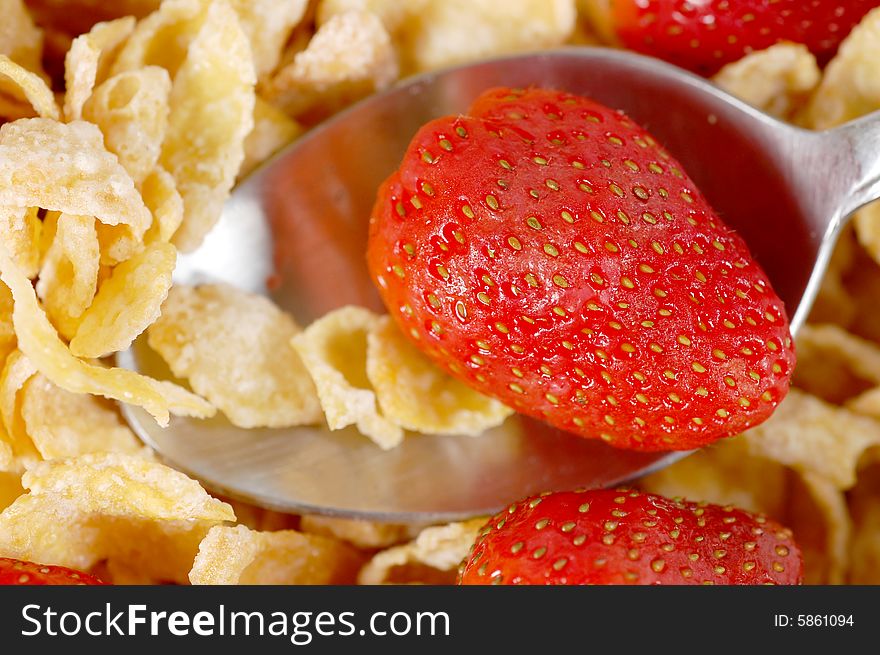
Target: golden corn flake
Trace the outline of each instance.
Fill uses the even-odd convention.
[[[743,438],[735,438],[717,443],[637,481],[638,486],[646,491],[671,498],[680,497],[698,501],[705,501],[724,506],[731,505],[779,519],[784,516],[789,475],[788,469],[779,463],[749,452],[749,444]]]
[[[789,466],[804,475],[814,475],[826,479],[840,489],[847,489],[855,484],[857,462],[867,447],[880,443],[880,422],[839,407],[831,405],[797,390],[792,390],[775,412],[766,422],[746,432],[742,438],[746,440],[749,452]]]
[[[185,219],[174,237],[175,244],[186,253],[196,248],[218,219],[244,158],[244,141],[253,127],[255,73],[249,45],[235,14],[226,3],[213,2],[208,6],[202,27],[188,47],[186,59],[175,74],[170,99],[170,117],[168,130],[159,161],[174,177],[184,202]]]
[[[91,216],[108,225],[126,224],[141,237],[150,224],[151,217],[127,172],[119,164],[117,158],[104,148],[102,134],[94,124],[80,121],[65,124],[42,118],[32,118],[5,124],[0,127],[0,206],[37,207],[78,215]]]
[[[4,470],[20,471],[23,466],[30,464],[39,459],[38,452],[28,435],[20,410],[19,392],[25,384],[36,372],[34,365],[20,351],[14,351],[7,359],[0,375],[0,412],[4,429],[0,431],[0,440],[8,445],[7,454],[12,457],[4,466]]]
[[[611,0],[576,0],[576,5],[580,21],[586,24],[590,31],[599,36],[601,41],[606,44],[619,46],[619,40],[616,34],[611,8]]]
[[[28,435],[43,459],[63,458],[98,452],[115,452],[135,455],[143,453],[145,449],[129,428],[122,421],[114,406],[105,400],[88,394],[71,393],[54,385],[41,374],[36,374],[27,381],[21,391],[20,412]]]
[[[575,0],[507,0],[504,4],[504,20],[499,20],[499,6],[497,0],[430,0],[419,12],[413,14],[401,29],[397,44],[406,72],[430,70],[482,58],[561,45],[573,32],[576,19]]]
[[[35,110],[39,116],[56,120],[60,119],[60,113],[54,95],[43,79],[35,73],[30,71],[16,63],[7,56],[0,54],[0,90],[17,95],[22,94]]]
[[[11,98],[0,93],[0,121],[13,121],[34,116],[34,110],[28,103]],[[2,85],[2,79],[0,79],[0,85]]]
[[[121,48],[111,68],[111,74],[138,69],[150,65],[160,66],[166,69],[173,78],[186,56],[187,47],[204,23],[207,9],[212,0],[164,0],[156,10],[138,22],[133,32]]]
[[[94,217],[61,214],[58,218],[54,236],[44,258],[36,289],[47,315],[58,332],[68,340],[75,334],[82,315],[90,305],[96,293],[100,254]]]
[[[368,333],[367,360],[367,374],[384,417],[405,429],[431,434],[448,434],[475,436],[498,425],[515,412],[503,404],[479,393],[437,368],[403,335],[389,316],[383,316]]]
[[[819,475],[805,474],[799,478],[795,477],[789,496],[788,510],[783,523],[791,528],[803,555],[805,584],[841,584],[845,582],[845,577],[849,564],[849,551],[852,528],[845,497],[833,482]]]
[[[11,504],[20,496],[25,492],[21,484],[21,476],[16,473],[0,471],[0,512]]]
[[[877,457],[880,453],[873,452],[873,457],[867,456],[868,461],[859,472],[858,483],[848,495],[849,509],[853,524],[853,531],[850,551],[849,584],[880,584],[880,461]]]
[[[365,308],[347,306],[329,313],[313,323],[301,334],[293,338],[293,344],[313,379],[330,429],[337,430],[352,425],[382,448],[389,449],[399,445],[404,435],[401,428],[380,414],[374,392],[366,375],[368,334],[378,325],[380,318]]]
[[[239,172],[239,178],[244,177],[283,146],[291,142],[302,134],[303,127],[284,113],[261,98],[257,95],[254,113],[254,127],[245,141],[245,157]]]
[[[42,227],[37,208],[15,207],[0,206],[0,238],[23,273],[29,278],[34,278],[38,274],[41,257],[41,237]]]
[[[233,527],[216,527],[211,530],[200,546],[189,578],[192,584],[204,585],[259,584],[295,584],[299,585],[352,584],[363,559],[354,548],[335,540],[290,530],[271,532],[257,532],[240,525]]]
[[[403,25],[426,6],[432,0],[410,0],[404,3],[397,0],[321,0],[318,4],[316,11],[316,21],[319,26],[330,20],[333,16],[350,11],[360,11],[372,13],[380,19],[385,27],[392,36]]]
[[[842,403],[873,387],[880,385],[880,346],[870,341],[858,337],[833,324],[812,324],[801,327],[796,339],[798,362],[793,379],[795,385],[799,388],[832,403]]]
[[[468,521],[427,528],[421,532],[414,541],[379,552],[362,569],[358,577],[358,583],[372,585],[399,581],[404,582],[418,582],[418,579],[407,579],[406,571],[400,570],[410,567],[426,575],[421,567],[434,570],[434,576],[439,572],[444,572],[451,582],[460,563],[468,556],[470,549],[475,542],[480,530],[486,522],[486,518],[477,518]]]
[[[108,61],[116,49],[132,33],[135,23],[134,17],[125,17],[118,20],[95,24],[89,32],[74,39],[65,57],[65,82],[64,115],[67,121],[82,119],[82,107],[91,94],[97,81],[101,64],[106,72]]]
[[[238,427],[284,427],[318,422],[322,416],[313,384],[290,341],[300,330],[292,318],[280,310],[269,299],[222,284],[193,287],[177,285],[172,288],[162,309],[162,316],[148,329],[149,345],[161,355],[176,376],[187,379],[194,390],[207,398]]]
[[[167,382],[160,382],[125,369],[103,367],[86,363],[73,356],[54,330],[40,306],[30,282],[15,266],[4,247],[0,243],[0,278],[11,289],[14,300],[13,322],[21,351],[31,360],[37,369],[58,386],[75,393],[89,393],[144,407],[163,426],[168,424],[170,410],[180,414],[202,417],[212,416],[214,409],[210,403],[180,387]]]
[[[89,571],[101,580],[113,585],[137,585],[141,586],[166,584],[168,580],[159,579],[147,574],[135,563],[117,560],[110,560],[98,564]]]
[[[880,55],[880,7],[869,13],[842,43],[837,54],[827,67],[821,83],[805,113],[804,122],[815,129],[827,129],[869,113],[880,108],[880,71],[876,64]]]
[[[306,515],[301,518],[300,529],[306,533],[331,537],[341,540],[363,549],[387,548],[398,543],[415,538],[422,527],[412,525],[381,523],[357,519],[350,519],[316,515]]]
[[[220,498],[232,506],[238,523],[256,531],[274,531],[297,528],[300,520],[297,516],[272,510],[242,501],[229,498]]]
[[[7,473],[14,474],[20,467],[16,460],[12,447],[5,432],[5,428],[0,428],[0,477]]]
[[[4,284],[0,284],[0,368],[2,368],[3,364],[10,353],[16,349],[17,342],[12,319],[13,305],[13,301],[11,293],[8,287]]]
[[[156,167],[168,125],[168,100],[171,89],[171,80],[166,70],[155,65],[134,71],[123,72],[110,78],[97,87],[82,109],[84,118],[98,125],[103,133],[107,149],[118,156],[121,164],[129,173],[137,185]]]
[[[804,45],[790,43],[779,43],[765,50],[750,53],[740,60],[726,65],[712,79],[718,86],[748,103],[772,115],[782,118],[790,117],[794,111],[800,108],[819,83],[821,74],[815,58]]]
[[[86,358],[98,358],[127,349],[138,335],[159,317],[160,309],[168,294],[177,256],[176,249],[169,243],[157,242],[140,253],[115,267],[107,280],[103,282],[90,307],[84,312],[79,323],[79,328],[70,343],[70,350],[76,356]]]
[[[281,57],[282,50],[294,28],[304,17],[308,4],[308,0],[230,0],[231,5],[238,15],[242,27],[251,45],[257,77],[261,77],[275,69]]]
[[[228,505],[209,496],[198,483],[179,472],[146,458],[116,453],[103,453],[37,463],[24,474],[21,484],[31,492],[17,499],[0,514],[0,556],[85,569],[105,559],[116,560],[157,579],[184,583],[200,542],[211,527],[235,519],[234,514]]]
[[[35,25],[29,13],[22,0],[0,0],[0,14],[4,18],[0,23],[0,54],[7,56],[13,61],[34,72],[40,72],[43,47],[43,34]]]
[[[381,21],[374,14],[363,12],[346,12],[334,16],[320,27],[305,49],[294,57],[293,61],[278,72],[266,89],[267,99],[290,114],[314,120],[334,111],[377,90],[385,88],[396,80],[398,72],[397,62],[391,40]]]
[[[158,166],[142,181],[141,192],[145,203],[153,216],[153,224],[144,236],[145,243],[152,243],[156,241],[169,242],[182,222],[184,209],[182,199],[176,188],[174,178],[162,167]]]
[[[853,222],[859,243],[867,250],[875,262],[880,262],[880,202],[874,202],[860,209],[853,217]]]

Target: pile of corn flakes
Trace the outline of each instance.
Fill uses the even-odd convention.
[[[30,0],[0,0],[0,406],[0,555],[88,570],[114,583],[295,584],[451,582],[483,519],[438,526],[404,526],[316,516],[292,516],[214,497],[189,477],[158,462],[121,419],[114,400],[142,406],[164,425],[172,414],[206,418],[219,411],[237,427],[279,427],[325,422],[332,430],[354,425],[381,448],[394,448],[408,431],[473,435],[504,421],[512,411],[433,369],[386,318],[357,307],[342,307],[303,329],[269,301],[223,285],[171,286],[177,254],[195,249],[213,226],[237,181],[272,153],[339,109],[410,74],[496,55],[570,44],[604,44],[601,3],[593,0],[506,0],[504,21],[498,20],[495,0]],[[799,334],[796,388],[767,423],[638,481],[647,490],[761,511],[792,527],[804,551],[807,583],[880,583],[880,204],[863,209],[840,241],[810,322]],[[827,129],[880,108],[880,9],[867,16],[823,72],[805,47],[782,43],[723,68],[715,83],[773,115],[809,128]],[[188,388],[110,366],[110,358],[142,334]]]

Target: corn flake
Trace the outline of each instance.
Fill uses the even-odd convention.
[[[362,549],[387,548],[398,543],[415,538],[420,530],[419,526],[375,522],[357,519],[350,519],[317,515],[306,515],[301,518],[300,529],[306,533],[331,537],[344,541]]]
[[[170,410],[178,414],[205,417],[214,414],[214,408],[206,401],[182,388],[167,382],[160,382],[124,369],[103,367],[86,363],[74,357],[60,339],[41,308],[29,280],[16,268],[4,247],[0,243],[0,278],[11,289],[14,300],[13,322],[21,351],[32,361],[38,370],[54,383],[70,392],[94,394],[144,407],[162,425],[167,425]]]
[[[330,584],[352,584],[363,557],[351,547],[335,540],[290,530],[271,532],[257,532],[240,525],[233,527],[213,527],[202,543],[189,576],[191,582],[198,585],[263,584],[288,584],[307,585]]]
[[[116,560],[157,579],[185,583],[200,542],[211,527],[235,519],[234,514],[228,505],[209,496],[197,482],[170,468],[145,458],[115,453],[103,453],[37,463],[24,474],[21,484],[31,492],[18,498],[0,514],[0,555],[86,570],[102,560]]]
[[[383,415],[389,420],[405,429],[431,434],[448,434],[475,436],[498,425],[515,412],[503,404],[479,393],[437,368],[403,335],[389,316],[383,316],[368,333],[367,358],[367,373]]]
[[[423,9],[432,0],[410,0],[404,3],[397,0],[321,0],[316,9],[316,21],[319,26],[324,24],[336,15],[351,11],[369,12],[377,16],[388,31],[393,34],[410,19]]]
[[[368,334],[379,324],[380,317],[363,308],[348,306],[329,313],[313,323],[301,334],[293,338],[293,344],[313,379],[330,429],[337,430],[352,425],[382,448],[389,449],[399,445],[404,436],[401,428],[380,414],[375,394],[366,375]]]
[[[43,36],[41,30],[36,27],[29,13],[22,0],[0,0],[0,15],[4,16],[0,24],[0,54],[7,56],[13,61],[34,72],[40,72],[43,46]]]
[[[880,108],[880,71],[876,64],[880,56],[880,7],[869,13],[842,43],[837,54],[826,68],[823,78],[806,111],[802,121],[814,129],[827,129],[864,115]]]
[[[0,284],[0,368],[10,353],[16,349],[17,341],[12,320],[13,305],[13,301],[11,293],[8,287],[4,284]]]
[[[242,427],[284,427],[318,422],[322,416],[313,384],[289,340],[300,331],[293,319],[281,311],[268,299],[221,284],[196,287],[177,285],[172,288],[162,309],[162,315],[148,330],[148,344],[161,355],[176,376],[188,379],[193,389],[207,398],[226,415],[233,424]]]
[[[151,217],[127,172],[119,164],[115,156],[105,150],[101,132],[95,125],[81,121],[65,124],[42,118],[20,120],[0,126],[0,206],[37,207],[78,215],[91,216],[108,225],[126,224],[141,236],[149,226]]]
[[[174,179],[163,167],[157,166],[143,181],[141,191],[145,203],[153,216],[153,224],[144,236],[145,243],[152,243],[156,241],[169,242],[182,222],[184,209],[182,199],[178,193]]]
[[[374,14],[363,12],[346,12],[334,16],[320,27],[303,51],[295,55],[293,61],[278,72],[266,88],[267,99],[291,115],[302,116],[307,120],[316,120],[375,91],[388,87],[397,78],[398,68],[391,40],[382,23]]]
[[[819,475],[805,474],[799,478],[795,477],[789,496],[789,508],[784,523],[791,528],[804,559],[804,584],[843,584],[849,563],[849,550],[852,532],[852,527],[844,495],[833,482]]]
[[[849,509],[853,524],[853,531],[850,552],[849,584],[880,584],[880,462],[875,451],[859,472],[858,483],[849,493]]]
[[[34,365],[20,351],[15,351],[7,358],[0,377],[0,414],[3,422],[2,439],[7,444],[4,470],[20,471],[21,467],[39,459],[38,452],[28,435],[20,410],[19,392],[25,384],[36,372]]]
[[[750,53],[738,61],[726,65],[714,76],[713,81],[723,89],[750,104],[772,115],[782,118],[791,117],[803,104],[820,82],[821,74],[815,58],[804,45],[791,43],[779,43],[765,50]]]
[[[36,374],[25,383],[21,391],[20,412],[28,435],[42,458],[48,460],[101,452],[115,452],[135,455],[144,453],[145,449],[132,432],[122,421],[116,409],[107,401],[92,395],[72,393],[57,387],[40,374]]]
[[[720,442],[697,452],[661,470],[642,478],[637,482],[638,486],[646,491],[671,498],[679,497],[722,505],[732,505],[754,513],[764,514],[781,520],[784,515],[789,472],[782,464],[750,453],[748,443],[741,437]]]
[[[261,77],[273,71],[280,61],[282,49],[295,27],[304,17],[308,4],[308,0],[230,0],[231,5],[238,15],[242,27],[250,43],[257,75]]]
[[[750,453],[781,463],[794,469],[803,476],[812,475],[827,480],[837,488],[847,489],[856,483],[856,467],[859,459],[867,448],[880,443],[880,422],[839,407],[831,405],[797,390],[792,390],[775,412],[766,422],[743,434]]]
[[[864,207],[854,214],[853,223],[859,243],[867,250],[876,262],[880,262],[880,202],[874,202]]]
[[[16,95],[20,94],[24,96],[40,117],[57,120],[61,117],[54,95],[43,79],[38,75],[21,66],[5,55],[0,54],[0,90]]]
[[[237,518],[238,523],[256,531],[274,531],[296,529],[300,523],[297,516],[268,509],[230,498],[220,498],[232,506]]]
[[[870,341],[858,337],[833,324],[812,324],[803,326],[797,336],[798,365],[795,371],[793,381],[796,386],[828,402],[841,404],[867,390],[880,385],[880,346]]]
[[[254,127],[245,141],[245,157],[239,172],[239,178],[244,177],[283,146],[291,142],[302,134],[303,127],[284,113],[261,98],[257,95],[254,113]]]
[[[99,77],[99,70],[106,72],[109,60],[121,44],[131,33],[135,24],[135,19],[129,16],[114,21],[98,23],[87,33],[74,39],[65,57],[65,81],[64,116],[67,121],[82,119],[82,107],[91,94]]]
[[[38,274],[41,257],[41,237],[42,227],[37,208],[15,207],[8,207],[0,206],[0,238],[23,273],[29,278],[34,278]]]
[[[141,253],[115,267],[107,280],[103,282],[92,304],[81,317],[79,328],[70,343],[70,350],[76,356],[86,358],[98,358],[127,349],[138,335],[159,317],[161,306],[167,297],[177,256],[176,249],[170,243],[156,242]]]
[[[360,584],[372,585],[399,582],[407,582],[450,583],[454,581],[458,566],[467,556],[481,529],[486,522],[486,518],[477,518],[467,521],[426,528],[412,542],[379,552],[360,571],[358,578]]]
[[[496,0],[430,0],[419,12],[413,14],[400,30],[397,45],[406,72],[431,70],[476,59],[561,45],[574,31],[576,19],[574,0],[507,0],[504,4],[504,19],[499,21],[499,6]]]
[[[95,220],[91,217],[62,214],[58,219],[53,239],[45,255],[36,288],[46,313],[59,334],[68,339],[76,333],[80,318],[92,302],[96,293],[100,255]]]
[[[11,504],[20,496],[25,492],[21,485],[21,476],[16,473],[0,471],[0,512]]]
[[[174,243],[184,252],[194,250],[218,219],[244,158],[244,140],[253,128],[255,74],[249,45],[234,13],[226,3],[211,3],[207,9],[203,25],[188,47],[187,56],[174,78],[170,101],[170,117],[167,135],[163,145],[160,162],[174,176],[185,207],[184,221],[174,236]]]
[[[140,69],[146,66],[153,65],[165,68],[173,78],[186,56],[187,48],[204,23],[210,0],[166,0],[153,12],[138,22],[133,32],[120,49],[111,68],[111,74]]]
[[[171,89],[171,81],[167,71],[159,67],[150,66],[139,70],[123,72],[110,78],[97,87],[83,108],[83,116],[101,128],[107,149],[118,156],[121,164],[129,173],[137,185],[156,167],[168,125],[168,100]]]

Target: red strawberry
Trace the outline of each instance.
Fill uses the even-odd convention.
[[[625,46],[660,58],[705,75],[711,75],[724,65],[737,60],[752,51],[764,49],[780,41],[790,41],[805,44],[823,64],[833,56],[841,42],[871,9],[880,6],[880,0],[616,0],[611,3],[610,14],[611,27]]]
[[[672,500],[627,489],[553,493],[527,499],[499,513],[487,523],[460,573],[459,584],[553,584],[570,585],[593,584],[799,584],[803,568],[800,553],[790,531],[768,519],[730,507]]]
[[[586,437],[598,437],[618,447],[648,450],[690,449],[739,432],[766,419],[786,393],[795,358],[783,306],[742,240],[721,222],[679,165],[650,135],[623,115],[587,99],[555,91],[494,89],[479,97],[468,116],[446,117],[425,125],[414,138],[399,170],[382,185],[371,219],[367,263],[386,305],[405,333],[438,365],[475,388],[525,413]]]
[[[61,566],[49,566],[8,558],[0,558],[0,585],[100,585],[105,584],[93,576]]]

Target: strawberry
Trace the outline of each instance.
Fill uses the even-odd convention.
[[[739,432],[766,419],[786,393],[795,357],[783,305],[740,238],[721,222],[675,160],[644,130],[623,115],[591,100],[558,91],[493,89],[480,96],[467,115],[442,118],[425,125],[414,138],[398,171],[381,186],[370,222],[368,265],[383,301],[406,335],[435,363],[474,388],[524,413],[585,437],[598,437],[617,447],[646,450],[690,449]]]
[[[460,572],[459,584],[553,584],[570,585],[593,584],[799,584],[802,574],[802,559],[790,531],[770,520],[730,507],[673,500],[625,489],[551,493],[515,503],[491,519],[483,529]]]
[[[0,585],[100,585],[105,584],[98,579],[88,574],[64,567],[43,565],[25,561],[7,558],[0,558]]]
[[[610,27],[626,47],[652,55],[705,75],[710,75],[726,64],[738,60],[751,51],[764,49],[780,41],[791,41],[806,45],[824,65],[835,53],[841,42],[871,9],[880,6],[880,0],[613,0],[610,9]]]

